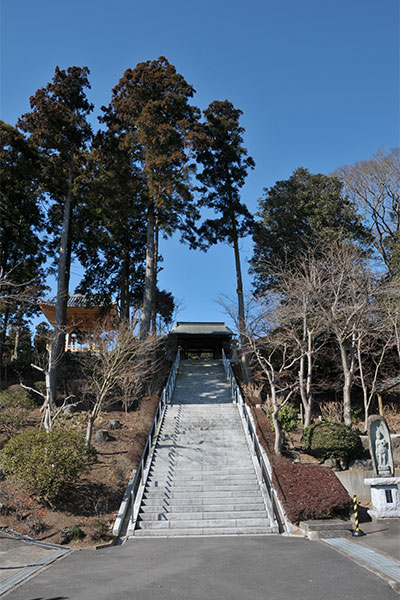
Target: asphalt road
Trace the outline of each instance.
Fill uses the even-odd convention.
[[[152,539],[139,539],[130,541],[119,547],[72,552],[4,596],[8,600],[230,600],[375,600],[399,600],[399,596],[386,582],[348,558],[320,542],[277,536],[243,537]]]

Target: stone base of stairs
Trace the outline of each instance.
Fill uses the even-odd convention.
[[[237,407],[230,402],[230,390],[221,361],[210,361],[206,368],[204,364],[187,361],[180,367],[172,406],[168,406],[155,450],[137,521],[128,531],[128,536],[149,537],[169,537],[243,535],[267,535],[273,533],[263,496],[243,429]]]

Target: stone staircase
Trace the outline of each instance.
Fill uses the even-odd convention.
[[[221,361],[181,361],[172,406],[168,406],[155,450],[151,467],[144,493],[134,535],[148,537],[158,536],[245,535],[266,534],[272,531],[264,500],[237,408],[231,401],[230,390]]]

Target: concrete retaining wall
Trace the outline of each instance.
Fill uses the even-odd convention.
[[[364,484],[364,478],[375,477],[374,471],[370,470],[357,470],[340,471],[334,472],[351,497],[357,495],[357,500],[363,504],[369,504],[371,501],[370,486]],[[396,476],[400,476],[400,469],[396,469],[395,472]]]

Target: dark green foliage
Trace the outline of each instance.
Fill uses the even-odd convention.
[[[7,442],[0,454],[0,466],[9,477],[25,485],[32,492],[44,500],[50,502],[56,500],[67,488],[75,483],[83,472],[87,469],[95,454],[92,448],[87,446],[82,435],[74,431],[63,429],[54,429],[49,432],[34,430],[27,430]]]
[[[240,191],[244,184],[249,170],[255,167],[254,159],[247,155],[247,150],[242,146],[244,129],[240,126],[239,121],[242,111],[236,108],[228,101],[213,101],[204,112],[205,122],[199,126],[196,144],[197,160],[203,168],[197,179],[203,184],[199,190],[202,195],[199,201],[199,206],[215,210],[216,216],[205,220],[199,230],[199,246],[205,249],[216,243],[227,242],[233,246],[236,272],[236,286],[238,301],[238,325],[241,349],[246,346],[245,331],[245,315],[239,243],[239,239],[251,233],[254,225],[253,218],[246,205],[241,202]],[[249,382],[248,362],[244,359],[242,363],[243,381]]]
[[[113,298],[117,298],[122,318],[129,318],[129,306],[141,303],[143,292],[146,231],[144,215],[146,210],[147,196],[143,179],[132,155],[120,146],[120,138],[109,130],[96,134],[85,174],[81,181],[84,203],[80,206],[78,214],[80,235],[78,240],[77,255],[85,270],[84,277],[76,291],[86,294],[93,294],[95,302],[101,305],[111,304]]]
[[[309,248],[319,248],[323,251],[333,243],[346,240],[367,243],[370,239],[370,235],[362,225],[361,220],[354,207],[343,195],[342,184],[339,179],[321,174],[311,174],[307,169],[298,168],[287,181],[278,181],[271,189],[265,189],[265,193],[259,203],[259,219],[254,236],[254,253],[251,263],[255,278],[254,283],[258,291],[262,292],[275,282],[268,272],[271,265],[281,269],[289,267]]]
[[[85,90],[90,87],[88,79],[89,69],[73,66],[64,71],[56,66],[54,78],[46,87],[38,90],[30,99],[31,111],[19,119],[18,126],[29,135],[29,142],[38,149],[41,159],[41,185],[43,190],[47,192],[52,201],[48,213],[48,229],[52,236],[52,248],[57,268],[57,286],[56,307],[49,368],[50,403],[56,401],[57,366],[64,349],[66,310],[68,297],[70,270],[73,248],[73,241],[77,234],[73,226],[73,220],[80,197],[78,182],[86,160],[87,146],[92,136],[92,131],[87,119],[94,106],[86,99]]]
[[[73,526],[68,527],[64,533],[63,543],[69,543],[72,541],[78,541],[85,538],[86,537],[86,533],[82,530],[80,526],[76,525],[71,525]]]
[[[9,439],[13,435],[19,430],[25,427],[28,423],[28,418],[29,414],[26,410],[22,409],[17,409],[5,408],[0,411],[0,431],[4,432]]]
[[[347,460],[359,458],[363,455],[363,448],[361,440],[358,434],[342,423],[325,422],[322,422],[311,425],[303,430],[302,445],[306,452],[322,460],[329,458],[333,458]]]
[[[0,368],[4,357],[4,363],[10,363],[13,357],[13,347],[7,337],[10,327],[20,328],[26,325],[31,316],[37,313],[39,309],[36,301],[45,288],[43,284],[44,274],[43,264],[45,260],[44,245],[41,239],[41,234],[44,227],[44,217],[41,205],[41,196],[39,189],[40,162],[37,150],[12,126],[0,121],[0,157],[1,179],[0,204]],[[8,347],[8,355],[4,356],[4,352]]]
[[[0,392],[0,407],[9,408],[20,408],[29,409],[34,408],[35,404],[31,397],[29,395],[27,391],[23,389],[19,389],[17,390],[5,390]]]
[[[278,417],[278,422],[280,423],[281,429],[288,432],[293,431],[297,428],[298,422],[298,411],[296,407],[291,403],[287,403],[279,410]],[[272,421],[270,423],[272,431],[274,431],[274,427]],[[269,413],[269,419],[272,413]]]
[[[238,124],[242,111],[234,108],[230,101],[213,101],[204,112],[205,122],[200,126],[196,141],[197,160],[203,168],[197,179],[204,185],[199,190],[202,195],[199,201],[199,206],[214,209],[219,218],[207,219],[199,230],[203,244],[207,246],[224,241],[234,244],[237,239],[249,234],[252,230],[253,218],[248,209],[240,200],[240,190],[244,185],[249,169],[253,169],[255,165],[253,159],[247,155],[247,150],[242,146],[244,129]]]
[[[192,195],[188,180],[191,171],[189,147],[193,128],[198,116],[198,110],[188,103],[195,91],[163,56],[157,60],[140,63],[133,69],[128,69],[114,89],[110,105],[105,110],[101,121],[107,125],[110,133],[116,136],[119,151],[124,152],[126,157],[125,164],[130,161],[132,168],[139,169],[145,189],[143,197],[145,201],[146,239],[146,262],[141,337],[146,337],[150,330],[151,317],[154,312],[156,290],[158,229],[165,235],[170,235],[178,228],[185,237],[193,238],[193,225],[197,215],[192,203]]]

